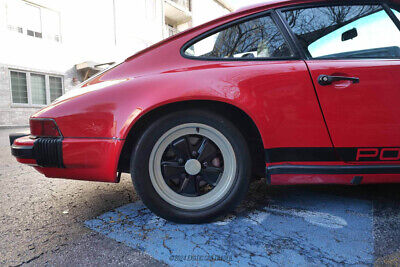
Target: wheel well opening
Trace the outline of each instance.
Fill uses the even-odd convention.
[[[142,134],[148,126],[159,118],[171,112],[192,109],[198,109],[205,110],[216,113],[227,118],[240,130],[249,146],[251,156],[253,177],[258,178],[265,177],[265,157],[264,148],[261,136],[254,122],[245,112],[234,106],[223,102],[202,100],[197,100],[193,101],[187,101],[168,104],[155,109],[144,115],[134,124],[127,136],[119,158],[118,171],[129,173],[130,171],[130,158],[134,146]]]

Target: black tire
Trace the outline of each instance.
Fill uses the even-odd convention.
[[[137,142],[132,152],[130,169],[132,178],[136,191],[146,206],[157,215],[167,220],[179,223],[203,223],[212,221],[219,217],[232,211],[244,198],[248,190],[251,172],[251,165],[249,149],[243,136],[239,130],[227,119],[220,115],[209,112],[197,110],[185,110],[172,113],[160,118],[152,123],[144,132]],[[188,123],[197,123],[209,126],[217,130],[229,141],[230,145],[234,152],[236,164],[233,178],[229,189],[222,198],[208,207],[193,210],[189,209],[185,209],[172,205],[163,199],[154,187],[150,177],[150,169],[149,164],[153,149],[158,141],[165,133],[173,128]]]

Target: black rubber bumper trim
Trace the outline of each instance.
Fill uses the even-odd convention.
[[[266,167],[267,175],[282,174],[400,174],[400,165],[365,165],[361,166],[357,165],[355,166],[333,166],[329,165],[325,166],[307,165],[276,165]]]
[[[33,155],[36,160],[38,165],[44,167],[50,167],[65,168],[63,163],[62,142],[62,138],[39,138],[35,140],[33,148]]]
[[[33,146],[20,146],[12,145],[11,150],[12,155],[19,158],[26,159],[34,159]]]
[[[37,164],[42,167],[48,167],[65,168],[63,163],[62,142],[62,138],[39,138],[35,140],[33,146],[21,146],[13,144],[16,139],[26,136],[26,134],[10,134],[11,152],[12,155],[18,158],[27,159],[32,159],[36,160]]]

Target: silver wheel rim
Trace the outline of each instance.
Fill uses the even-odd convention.
[[[190,123],[177,126],[171,129],[161,136],[154,146],[151,153],[149,163],[149,172],[152,185],[161,198],[170,204],[181,209],[194,210],[203,209],[212,206],[217,203],[227,195],[234,184],[236,171],[236,157],[232,146],[225,136],[216,129],[206,125],[198,123]],[[187,135],[197,135],[205,137],[212,141],[218,148],[222,155],[224,164],[223,172],[218,179],[216,186],[210,191],[204,195],[193,197],[184,196],[173,191],[165,181],[161,169],[161,163],[163,155],[167,148],[173,141]]]

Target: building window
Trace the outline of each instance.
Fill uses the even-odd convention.
[[[49,39],[57,42],[61,42],[60,25],[60,17],[58,12],[20,0],[7,0],[7,26],[9,30],[13,31],[36,38]]]
[[[12,71],[11,74],[11,79],[12,99],[13,103],[23,104],[27,104],[28,102],[27,88],[27,84],[26,73]]]
[[[14,104],[21,104],[35,106],[43,106],[48,104],[52,102],[63,94],[63,81],[62,77],[57,76],[33,73],[18,71],[10,71],[11,82],[12,102]]]
[[[43,105],[45,105],[47,101],[46,100],[46,95],[45,76],[43,75],[35,74],[31,74],[30,77],[31,90],[32,100],[32,104]]]
[[[41,11],[39,7],[28,4],[25,4],[24,8],[25,14],[25,23],[26,31],[27,35],[38,38],[42,38],[42,28],[41,15]]]
[[[62,78],[58,77],[49,76],[50,95],[50,99],[52,103],[55,99],[56,99],[62,95]]]

